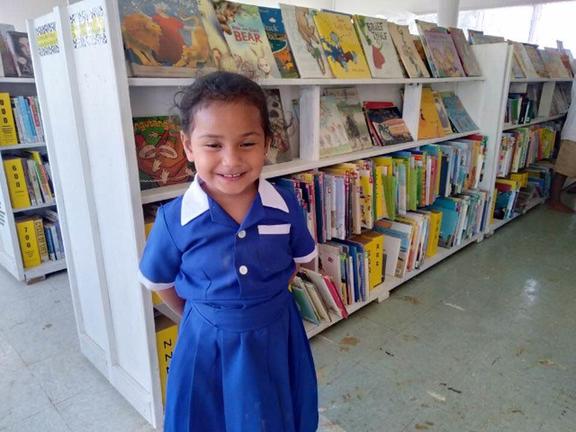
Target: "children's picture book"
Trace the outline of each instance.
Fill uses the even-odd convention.
[[[33,77],[34,75],[30,48],[28,34],[24,32],[12,31],[7,31],[7,43],[12,54],[16,71],[19,77]]]
[[[469,42],[473,45],[480,44],[485,44],[494,43],[505,42],[505,38],[498,36],[486,35],[481,31],[470,29],[468,29]]]
[[[452,127],[451,129],[449,117],[446,111],[442,98],[439,93],[434,91],[433,93],[434,101],[439,117],[442,128],[446,136],[453,133]]]
[[[246,76],[251,79],[282,78],[275,61],[260,15],[258,7],[256,6],[222,0],[213,0],[214,9],[222,31],[234,58],[236,63],[237,72]]]
[[[437,77],[459,77],[466,76],[450,34],[440,31],[434,30],[425,30],[423,33],[423,38],[426,42],[431,58]]]
[[[421,106],[421,114],[419,123],[418,136],[419,139],[427,139],[441,137],[446,135],[434,100],[434,91],[429,87],[422,87]]]
[[[439,77],[438,71],[432,57],[431,52],[426,39],[424,36],[424,31],[436,31],[441,32],[446,30],[440,27],[433,23],[420,20],[415,20],[415,24],[417,28],[419,35],[420,44],[422,47],[421,49],[424,53],[424,63],[428,66],[431,76],[435,77]],[[417,45],[417,49],[420,50],[420,49]]]
[[[338,108],[338,99],[334,96],[320,96],[320,156],[325,157],[350,152],[352,149],[348,141],[348,137],[344,118]]]
[[[180,137],[180,127],[172,118],[165,116],[158,116],[154,117],[138,117],[133,119],[133,123],[141,189],[143,190],[163,186],[191,181],[194,173],[186,157]]]
[[[440,92],[440,94],[450,121],[458,133],[470,132],[478,129],[478,128],[465,109],[457,95],[453,92]]]
[[[523,45],[530,61],[539,77],[547,78],[548,74],[545,66],[543,62],[538,49],[537,50],[537,45],[528,44],[523,42],[522,46]]]
[[[373,78],[401,78],[405,76],[397,53],[388,30],[388,24],[386,20],[358,15],[353,15],[354,24],[358,34]]]
[[[523,44],[516,42],[512,42],[513,51],[514,57],[518,64],[519,69],[521,70],[524,77],[531,78],[538,78],[539,76],[534,67]],[[516,74],[517,72],[513,70],[513,73]]]
[[[420,57],[417,51],[408,28],[408,26],[398,25],[393,23],[389,23],[388,28],[403,65],[407,73],[410,78],[425,78],[430,77],[425,64]]]
[[[14,77],[18,76],[18,72],[17,72],[13,57],[7,42],[7,31],[14,31],[14,26],[7,24],[0,24],[0,77]]]
[[[403,143],[412,141],[413,139],[404,121],[398,108],[389,102],[365,101],[363,104],[365,114],[370,127],[377,140],[379,145],[389,145]]]
[[[212,57],[216,69],[231,72],[237,72],[236,64],[225,39],[222,31],[211,0],[198,0],[203,24],[205,29],[212,55]]]
[[[166,0],[159,2],[152,0],[119,0],[118,4],[120,15],[125,52],[134,76],[167,77],[194,77],[206,72],[210,72],[216,69],[211,50],[208,37],[203,24],[199,0]]]
[[[552,48],[545,48],[544,50],[540,50],[540,53],[548,73],[551,78],[571,78],[571,74],[566,68],[562,60],[560,50]]]
[[[259,7],[260,15],[277,65],[283,78],[299,78],[296,63],[293,56],[283,22],[281,10],[276,8]]]
[[[481,70],[475,55],[462,30],[451,26],[449,29],[450,34],[461,61],[462,65],[467,76],[481,76],[482,74]]]
[[[298,71],[301,78],[329,78],[333,77],[323,50],[321,46],[320,37],[316,28],[313,16],[318,12],[317,10],[290,5],[280,4],[281,12],[286,32],[292,52],[295,58]]]
[[[321,41],[321,45],[333,74],[337,78],[371,78],[370,70],[363,53],[362,47],[352,24],[352,18],[350,15],[327,11],[320,11],[314,15],[314,19]]]
[[[273,89],[265,88],[264,91],[266,95],[268,112],[272,130],[272,142],[267,154],[267,158],[266,162],[270,164],[285,162],[292,160],[298,156],[298,149],[291,148],[291,143],[289,139],[288,132],[292,126],[286,120],[279,89]]]

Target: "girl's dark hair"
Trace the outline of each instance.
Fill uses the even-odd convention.
[[[188,134],[193,126],[193,118],[196,112],[214,101],[233,102],[245,102],[254,106],[259,110],[263,129],[266,138],[273,136],[267,108],[266,97],[261,87],[253,81],[241,75],[235,73],[219,71],[208,74],[195,80],[191,85],[177,93],[175,97],[175,106],[179,111],[182,130]]]

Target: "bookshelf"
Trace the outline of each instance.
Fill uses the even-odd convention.
[[[138,262],[145,243],[143,205],[177,197],[187,188],[186,184],[140,191],[132,122],[133,117],[170,114],[173,93],[180,87],[191,83],[190,79],[164,78],[129,78],[126,71],[117,4],[115,0],[84,0],[65,7],[56,7],[52,13],[28,22],[41,103],[47,118],[47,144],[54,156],[54,164],[59,174],[59,196],[66,205],[61,209],[66,227],[65,240],[71,261],[70,282],[82,352],[107,378],[141,415],[157,428],[162,426],[162,401],[155,342],[154,311],[150,295],[137,281]],[[300,98],[300,159],[264,168],[264,176],[270,178],[457,138],[468,134],[458,134],[436,139],[375,148],[323,159],[319,158],[319,105],[322,88],[328,86],[356,86],[362,100],[389,100],[401,108],[404,119],[413,136],[417,136],[422,85],[431,85],[434,89],[455,91],[482,134],[488,136],[486,170],[480,187],[491,192],[494,186],[497,152],[502,127],[504,88],[510,69],[510,51],[506,43],[473,47],[483,66],[484,76],[471,78],[368,80],[313,80],[305,79],[265,80],[262,85],[280,88],[281,96]],[[384,301],[391,291],[406,281],[472,243],[483,240],[483,232],[450,249],[441,249],[421,267],[402,278],[390,278],[371,292],[367,301],[353,304],[348,310],[351,314],[373,301]],[[47,29],[52,32],[51,46],[38,46],[37,32],[44,33]],[[308,336],[312,338],[330,325],[326,323],[318,327],[306,325]],[[169,316],[162,304],[155,308]]]
[[[56,209],[56,201],[36,205],[32,205],[24,208],[13,208],[10,198],[6,174],[4,167],[4,160],[21,150],[31,150],[43,153],[47,151],[45,142],[37,142],[35,143],[24,143],[6,146],[0,146],[0,264],[18,280],[30,283],[43,278],[51,273],[66,269],[66,263],[65,259],[44,262],[36,267],[25,268],[16,226],[16,218],[23,216],[30,216],[40,214],[43,209]],[[7,92],[12,96],[36,96],[36,91],[34,78],[0,77],[0,92]]]

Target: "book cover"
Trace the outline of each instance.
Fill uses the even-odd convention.
[[[466,76],[450,34],[435,30],[425,30],[423,36],[430,53],[431,59],[437,74],[436,77],[461,77]]]
[[[203,25],[207,36],[213,59],[215,68],[218,70],[222,70],[232,72],[236,72],[237,70],[235,61],[224,37],[211,0],[198,0]]]
[[[298,149],[292,148],[288,135],[288,130],[290,126],[286,121],[282,104],[280,92],[278,89],[273,89],[265,88],[264,91],[266,97],[269,117],[272,130],[272,141],[269,149],[267,153],[267,158],[266,162],[272,164],[276,163],[287,162],[298,157]]]
[[[164,116],[140,117],[133,119],[133,123],[139,171],[141,190],[191,181],[193,173],[185,154],[180,138],[180,127],[170,117]]]
[[[358,15],[354,15],[353,20],[366,58],[373,78],[401,78],[405,76],[397,53],[388,30],[388,24],[386,20]]]
[[[413,35],[417,49],[423,61],[428,67],[431,76],[435,77],[439,77],[439,73],[435,64],[433,60],[428,42],[424,36],[424,31],[445,31],[444,29],[439,27],[434,23],[424,21],[420,20],[415,20],[415,24],[420,37]],[[418,40],[422,48],[418,47],[418,42],[415,40]],[[424,56],[421,54],[424,53]]]
[[[38,240],[36,234],[36,229],[33,217],[16,220],[16,226],[24,268],[26,269],[38,266],[42,263],[42,261],[38,244]]]
[[[453,133],[450,123],[449,117],[446,111],[442,98],[439,93],[434,91],[433,94],[434,100],[441,124],[443,130],[445,135],[449,135]]]
[[[317,314],[314,308],[312,301],[309,294],[305,288],[298,283],[297,284],[297,276],[291,285],[291,289],[297,306],[299,311],[302,318],[314,324],[318,325],[320,322],[320,318]]]
[[[538,78],[539,76],[528,54],[525,44],[514,42],[512,42],[514,57],[516,58],[518,65],[522,71],[523,75],[528,78]]]
[[[440,137],[445,135],[444,129],[442,125],[434,99],[434,93],[432,89],[428,87],[422,87],[421,108],[421,114],[419,122],[418,135],[418,140]]]
[[[18,144],[18,137],[12,105],[11,99],[9,93],[4,92],[0,92],[0,146],[6,146]]]
[[[334,96],[320,96],[320,156],[325,157],[350,152],[352,149],[348,140],[345,121],[338,108],[338,99]]]
[[[467,76],[481,76],[482,74],[481,70],[475,55],[462,30],[451,26],[449,29],[450,34],[457,52],[460,58],[462,65]]]
[[[318,11],[313,9],[289,5],[280,4],[281,12],[287,36],[294,56],[296,61],[298,71],[301,78],[329,78],[333,77],[323,50],[321,44],[320,38],[313,17]]]
[[[125,52],[134,76],[167,77],[194,77],[204,72],[209,72],[216,69],[207,35],[202,20],[202,16],[198,0],[166,0],[159,2],[152,0],[119,0],[118,4]]]
[[[410,78],[426,78],[430,76],[425,65],[417,51],[408,28],[408,26],[397,25],[393,23],[389,23],[388,28],[403,65],[407,73]]]
[[[249,5],[222,0],[213,0],[216,15],[219,21],[221,29],[236,62],[237,72],[246,76],[251,79],[282,78],[272,52],[260,15],[258,6]]]
[[[14,25],[4,24],[0,24],[0,76],[11,77],[17,77],[18,75],[12,54],[8,45],[6,37],[8,31],[14,31]]]
[[[367,63],[359,40],[353,26],[351,16],[344,14],[326,11],[320,11],[314,15],[314,19],[321,41],[321,45],[333,74],[337,78],[371,78],[369,67]]]
[[[382,145],[389,145],[403,143],[412,141],[413,139],[403,119],[399,110],[396,106],[383,106],[378,102],[365,101],[363,105],[367,119],[377,136]]]
[[[465,109],[457,95],[453,92],[439,92],[449,117],[450,121],[458,133],[471,132],[469,131],[477,130],[478,128]]]
[[[31,206],[31,202],[24,169],[23,162],[26,159],[18,158],[8,158],[3,161],[4,169],[6,177],[11,204],[13,209],[27,208]]]
[[[28,34],[24,32],[12,31],[6,31],[6,41],[12,54],[17,73],[19,77],[33,77],[34,75],[30,48]]]
[[[285,28],[282,17],[281,10],[276,8],[259,7],[260,15],[275,59],[282,78],[299,78],[297,67],[294,59]]]
[[[527,54],[529,60],[533,66],[538,76],[545,78],[549,77],[539,51],[537,48],[537,45],[534,45],[525,43],[521,45],[523,45]]]

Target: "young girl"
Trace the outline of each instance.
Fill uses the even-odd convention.
[[[140,264],[140,277],[145,286],[158,292],[168,306],[182,314],[178,340],[171,362],[167,387],[165,418],[165,432],[315,432],[318,422],[316,377],[310,349],[300,316],[288,288],[298,263],[310,262],[318,253],[295,196],[260,178],[271,136],[265,96],[257,84],[238,74],[217,72],[198,79],[184,91],[179,105],[182,129],[182,139],[187,157],[195,164],[197,175],[185,194],[160,208]]]

